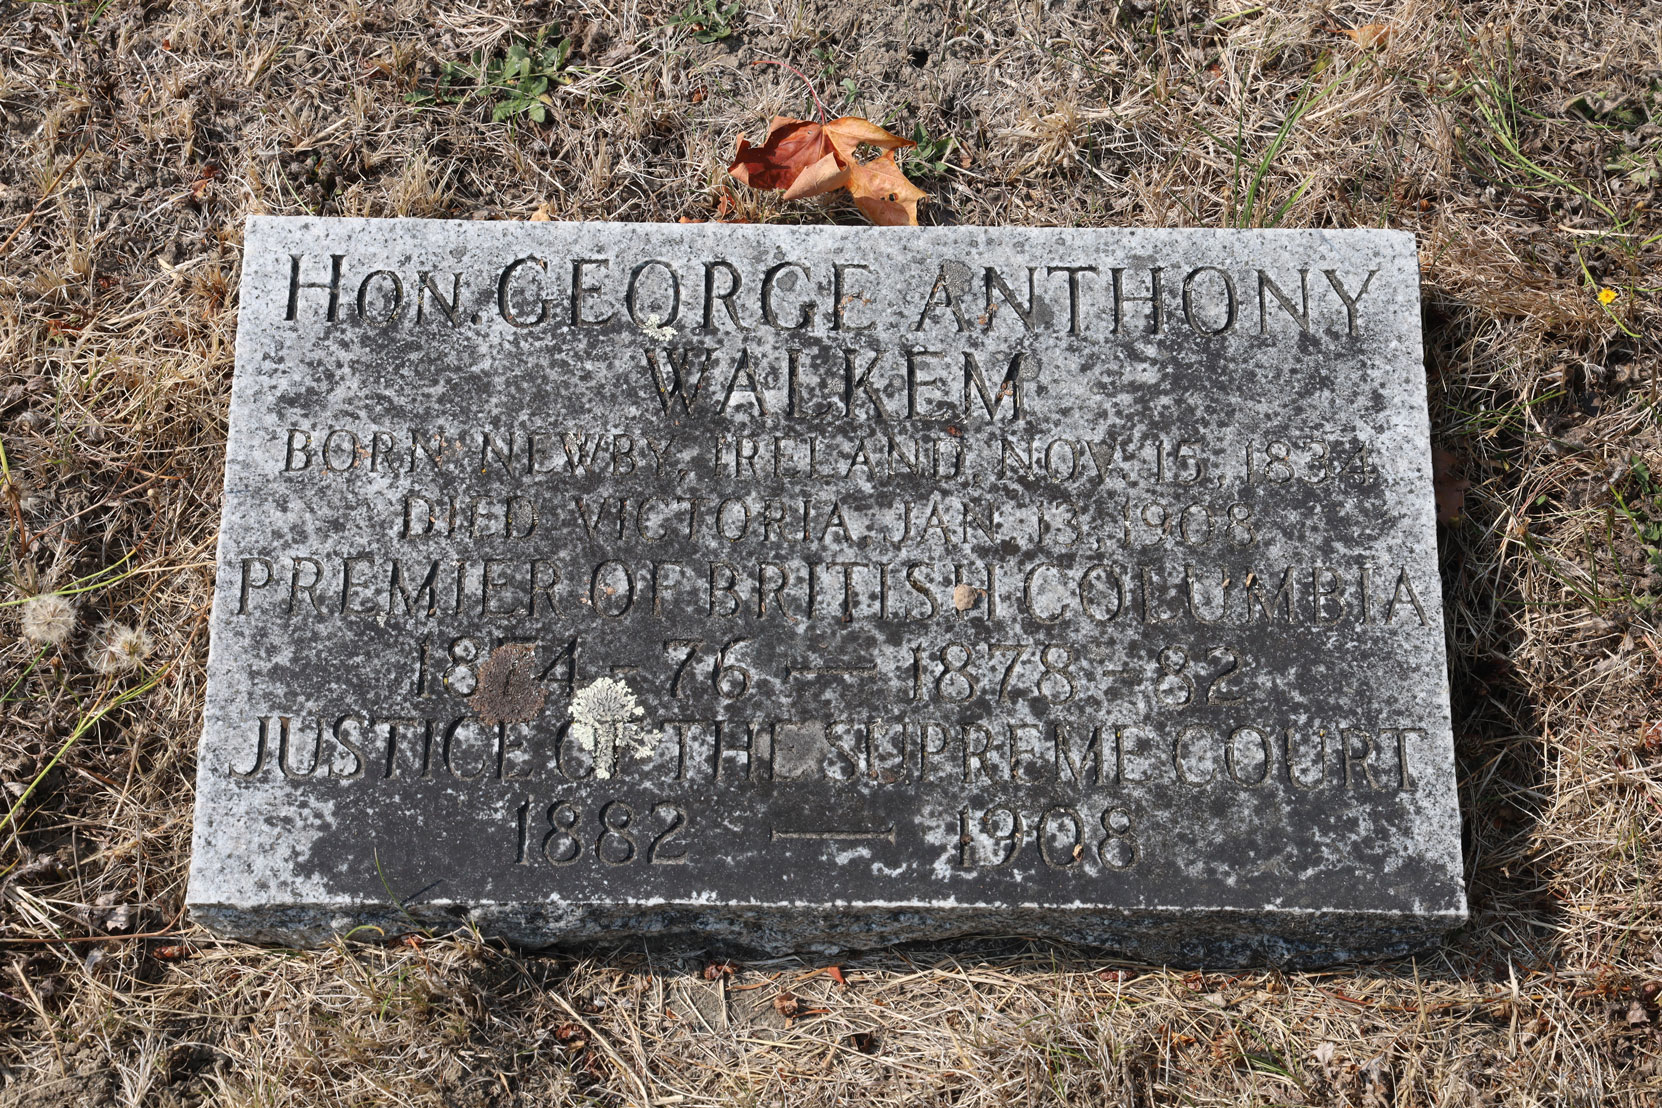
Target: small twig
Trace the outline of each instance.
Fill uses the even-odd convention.
[[[138,570],[129,570],[115,577],[108,577],[137,553],[136,547],[114,564],[95,571],[81,578],[74,579],[69,586],[59,589],[50,590],[50,595],[68,596],[96,591],[114,584],[138,572]],[[20,599],[0,601],[0,608],[24,604],[33,597],[24,597]]]
[[[150,479],[119,493],[108,496],[98,502],[46,526],[43,530],[28,537],[23,549],[49,534],[58,527],[62,527],[80,517],[107,506],[118,496],[130,496],[158,480],[180,480],[176,476],[152,475]],[[21,528],[21,517],[18,522]]]
[[[548,994],[590,1037],[618,1068],[632,1080],[640,1096],[643,1108],[650,1108],[652,1101],[651,1093],[641,1076],[621,1057],[606,1038],[569,1003],[556,991],[550,990]]]
[[[23,820],[20,816],[28,800],[48,774],[53,770],[82,736],[111,711],[139,698],[157,685],[171,669],[171,663],[159,670],[143,684],[123,691],[81,718],[74,729],[52,757],[17,798],[0,824],[8,830],[14,842],[21,830]]]
[[[764,981],[742,986],[730,986],[728,990],[732,992],[743,991],[749,991],[766,987],[774,982],[782,975],[784,971],[779,971],[769,976]]]
[[[5,241],[0,243],[0,255],[4,255],[17,237],[29,224],[42,206],[53,194],[66,175],[71,171],[90,147],[84,143],[81,149],[47,187],[39,199]]]
[[[27,530],[21,509],[21,498],[11,474],[9,463],[2,440],[0,440],[0,496],[3,496],[14,517],[20,542],[20,554],[26,554],[33,540]]]
[[[762,59],[752,62],[754,66],[769,65],[777,65],[787,69],[804,81],[813,100],[822,126],[826,123],[826,114],[825,109],[811,81],[801,70],[787,62],[775,59]]]
[[[144,933],[50,937],[0,937],[0,949],[10,946],[27,944],[32,945],[58,943],[83,943],[113,941],[123,941],[171,937],[178,937],[181,933],[173,931],[184,917],[186,909],[182,906],[174,917],[162,929]]]

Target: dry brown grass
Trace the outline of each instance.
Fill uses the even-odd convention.
[[[7,808],[40,779],[0,841],[0,1102],[25,1106],[136,1105],[946,1104],[1654,1105],[1662,1101],[1662,628],[1662,571],[1621,507],[1645,495],[1635,458],[1662,475],[1656,185],[1662,177],[1662,21],[1655,3],[1269,4],[919,3],[752,2],[722,43],[665,28],[680,1],[466,6],[0,3],[0,515],[0,776]],[[464,216],[663,220],[711,216],[735,136],[807,107],[798,81],[757,57],[792,59],[852,111],[955,142],[926,219],[1033,225],[1391,225],[1421,236],[1435,437],[1470,484],[1466,517],[1441,534],[1473,913],[1471,925],[1429,960],[1321,974],[1218,974],[1123,966],[1082,951],[1010,941],[955,953],[890,951],[841,962],[845,986],[798,959],[718,969],[623,951],[578,959],[526,957],[460,936],[292,954],[224,943],[180,923],[242,223],[248,212]],[[448,62],[551,23],[573,36],[575,69],[544,127],[490,123],[486,106],[415,108],[403,95]],[[858,220],[846,204],[818,208],[736,190],[738,214],[755,220]],[[84,586],[68,639],[54,646],[44,614],[24,632],[23,596]],[[106,620],[142,632],[136,673],[97,653]],[[1323,28],[1383,21],[1396,31],[1369,51]]]

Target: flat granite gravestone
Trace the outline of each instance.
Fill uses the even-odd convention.
[[[1413,237],[1386,231],[1173,231],[508,223],[253,217],[247,229],[189,903],[196,920],[229,936],[303,945],[368,924],[389,931],[465,923],[523,945],[665,936],[731,948],[823,950],[973,934],[1058,936],[1173,962],[1317,964],[1422,948],[1465,918]]]

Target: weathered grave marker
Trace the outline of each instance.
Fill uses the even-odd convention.
[[[1322,961],[1412,949],[1465,919],[1412,237],[1394,233],[1030,230],[474,223],[255,218],[248,224],[190,901],[196,919],[233,935],[303,943],[368,922],[388,929],[474,920],[483,931],[533,943],[664,931],[775,949],[994,932],[1066,936],[1181,962]]]

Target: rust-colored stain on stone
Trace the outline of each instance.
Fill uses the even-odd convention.
[[[546,688],[536,680],[534,647],[524,644],[509,643],[498,647],[479,670],[476,690],[468,701],[469,705],[487,725],[529,722],[541,712],[547,697]]]

